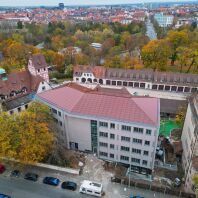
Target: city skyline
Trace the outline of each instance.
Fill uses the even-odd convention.
[[[185,1],[183,0],[144,0],[105,0],[95,0],[97,1],[89,0],[83,0],[69,1],[69,2],[65,0],[50,0],[43,2],[45,1],[37,0],[15,0],[15,4],[13,5],[13,0],[1,0],[0,6],[53,6],[58,5],[58,3],[63,3],[67,6],[72,5],[106,5],[121,4],[125,4],[142,3],[159,2],[159,3],[174,2],[178,2],[178,3],[183,2]],[[185,2],[191,2],[194,0],[187,0]]]

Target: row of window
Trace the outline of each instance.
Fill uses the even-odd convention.
[[[129,158],[130,157],[126,156],[121,155],[120,158],[120,160],[129,162]],[[140,164],[141,160],[137,158],[131,158],[131,162],[134,163]],[[148,161],[146,160],[142,160],[142,165],[146,165],[145,166],[148,164]]]
[[[141,156],[142,150],[140,149],[132,148],[132,153],[140,154]],[[130,151],[130,147],[121,146],[120,149],[122,151],[130,152],[128,151]],[[99,146],[102,147],[106,147],[107,149],[108,145],[108,143],[100,142],[99,141]],[[144,150],[143,153],[143,155],[148,156],[149,155],[149,151]],[[110,149],[115,149],[115,145],[114,144],[110,144],[109,147],[110,145]]]
[[[131,126],[123,125],[122,124],[121,128],[123,131],[127,131],[131,132],[132,128]],[[133,130],[133,132],[140,133],[144,134],[143,133],[144,129],[142,128],[134,127]],[[101,127],[105,127],[108,128],[108,122],[99,122],[99,126]],[[115,124],[114,123],[110,123],[110,127],[111,129],[115,129]],[[146,129],[146,133],[147,135],[151,135],[151,130],[150,129]]]
[[[53,108],[51,109],[52,113],[59,115],[61,118],[61,112],[56,110],[56,109]]]

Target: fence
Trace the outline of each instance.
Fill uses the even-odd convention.
[[[149,190],[166,194],[173,195],[183,198],[196,198],[196,196],[195,194],[187,193],[183,191],[174,189],[171,189],[167,187],[167,188],[163,186],[158,186],[150,183],[149,185],[149,183],[145,183],[140,181],[135,181],[131,180],[130,182],[130,186],[136,187],[138,188],[142,188],[148,190]],[[117,178],[113,177],[115,178],[111,178],[111,182],[114,182],[126,185],[129,185],[129,181],[128,178],[120,179],[121,178]]]

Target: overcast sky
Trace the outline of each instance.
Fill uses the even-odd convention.
[[[35,6],[46,5],[44,6],[57,5],[61,2],[65,4],[66,5],[87,5],[112,4],[118,4],[133,3],[152,2],[169,2],[173,1],[173,0],[0,0],[0,6]],[[174,0],[174,1],[175,2],[180,2],[185,0],[183,0]],[[186,0],[187,1],[193,1],[191,0]]]

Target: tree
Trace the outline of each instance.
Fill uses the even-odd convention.
[[[176,122],[177,123],[183,126],[185,120],[186,110],[186,106],[181,106],[183,107],[179,107],[175,120]]]
[[[13,158],[22,162],[26,164],[31,164],[39,162],[43,160],[50,152],[53,148],[54,144],[54,135],[52,131],[53,127],[52,126],[53,119],[47,106],[37,102],[32,104],[27,111],[21,112],[20,114],[10,115],[6,113],[0,113],[0,123],[1,121],[0,130],[0,157]]]
[[[22,21],[18,21],[17,24],[17,29],[23,29],[23,25]]]
[[[145,67],[154,69],[155,70],[166,70],[167,63],[170,51],[168,47],[166,42],[163,40],[152,40],[146,45],[142,48],[142,54],[141,52],[143,62],[145,66]]]
[[[188,42],[188,36],[187,32],[181,31],[180,32],[176,31],[170,31],[167,36],[167,41],[169,42],[172,49],[172,53],[170,59],[171,59],[171,63],[173,66],[177,58],[177,48],[180,46],[185,46]]]
[[[193,177],[193,182],[196,189],[196,195],[198,195],[198,175],[196,173]]]

